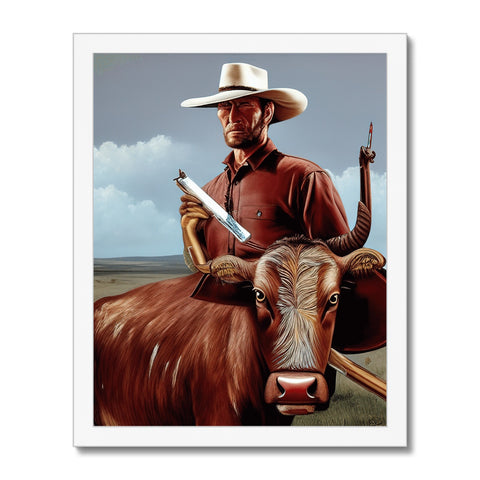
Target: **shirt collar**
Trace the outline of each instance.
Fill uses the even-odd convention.
[[[261,147],[254,152],[246,161],[254,172],[262,164],[265,159],[272,151],[276,150],[276,147],[273,142],[269,137],[267,142]],[[233,174],[234,155],[233,150],[226,158],[223,162],[230,170]]]

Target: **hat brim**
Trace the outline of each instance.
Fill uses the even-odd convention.
[[[287,120],[301,114],[307,107],[308,101],[305,95],[301,92],[297,90],[288,88],[271,89],[253,91],[245,90],[227,90],[210,96],[188,99],[182,102],[180,106],[189,108],[210,107],[216,107],[219,103],[244,97],[255,96],[273,101],[275,105],[275,111],[272,123]]]

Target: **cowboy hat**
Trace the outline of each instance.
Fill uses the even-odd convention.
[[[203,97],[187,99],[181,103],[181,107],[216,107],[218,103],[249,96],[255,96],[273,101],[275,105],[275,111],[272,123],[283,121],[294,117],[302,113],[305,109],[307,105],[307,99],[305,95],[297,90],[289,88],[282,88],[268,89],[268,74],[266,70],[244,63],[229,63],[222,66],[219,85],[219,92],[213,95]]]

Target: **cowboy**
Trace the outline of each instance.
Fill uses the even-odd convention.
[[[229,63],[222,66],[218,93],[210,96],[185,100],[181,105],[185,107],[217,107],[217,114],[222,126],[225,142],[232,150],[224,161],[225,167],[223,172],[202,187],[214,200],[225,208],[252,236],[250,241],[241,243],[227,230],[202,209],[197,199],[189,195],[181,196],[180,214],[199,217],[200,221],[196,230],[209,259],[228,254],[248,259],[258,258],[275,240],[300,233],[310,238],[329,238],[346,233],[349,229],[343,204],[328,174],[313,162],[279,152],[268,135],[269,125],[290,119],[302,113],[307,105],[307,98],[300,91],[290,88],[268,88],[268,71],[245,63]],[[220,285],[211,285],[207,297],[214,301],[221,299]],[[200,297],[202,288],[198,288],[194,295]]]
[[[344,238],[351,235],[342,201],[326,171],[311,161],[279,152],[268,135],[268,125],[288,120],[302,113],[307,105],[307,98],[300,91],[290,88],[268,88],[267,70],[243,63],[229,63],[222,66],[218,93],[210,96],[185,100],[181,105],[185,107],[216,107],[226,144],[233,149],[224,161],[225,170],[202,188],[251,233],[251,239],[243,244],[204,210],[196,198],[187,194],[181,197],[180,214],[198,218],[197,233],[206,257],[211,259],[228,254],[252,260],[259,258],[272,243],[284,237],[301,234],[312,239]],[[372,315],[372,325],[367,314],[360,323],[358,305],[352,302],[356,314],[344,319],[337,338],[338,345],[358,352],[367,351],[384,343],[384,329],[378,329],[377,318],[385,317]],[[199,300],[254,307],[255,299],[251,285],[225,283],[207,273],[203,275],[191,296]],[[328,366],[325,373],[330,393],[335,391],[335,370]],[[184,254],[187,264],[194,270],[194,265],[187,250]],[[359,333],[356,323],[364,326],[365,333]],[[363,232],[362,246],[368,235]]]

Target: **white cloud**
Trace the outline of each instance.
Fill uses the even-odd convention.
[[[188,145],[174,144],[168,136],[159,135],[146,142],[138,142],[133,145],[123,145],[119,146],[112,142],[106,142],[94,150],[94,256],[99,257],[130,256],[152,256],[177,254],[182,252],[178,208],[181,193],[172,180],[178,173],[178,168],[188,168],[192,155]]]
[[[112,142],[105,142],[98,148],[94,148],[94,186],[98,188],[113,184],[119,189],[126,192],[137,201],[144,200],[152,200],[158,208],[168,200],[168,192],[176,191],[172,179],[177,176],[179,168],[187,168],[190,163],[191,151],[188,146],[181,144],[174,144],[168,136],[158,135],[147,142],[138,142],[134,145],[123,145],[119,146]],[[167,190],[165,186],[173,188]]]
[[[178,246],[181,240],[179,218],[158,211],[154,204],[151,200],[136,201],[125,192],[121,191],[111,184],[106,187],[94,188],[94,254],[95,258],[123,256],[153,256],[175,254],[182,253]]]
[[[386,185],[386,172],[380,174],[371,169],[372,210],[372,226],[369,238],[365,246],[377,250],[386,256],[387,252],[386,243],[386,218],[387,208]],[[357,206],[360,199],[360,172],[359,167],[349,167],[339,175],[328,172],[341,197],[346,210],[348,220],[351,228],[354,226],[357,212]]]

